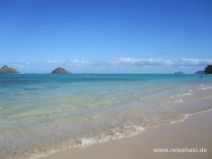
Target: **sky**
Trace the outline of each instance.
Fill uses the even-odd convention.
[[[16,68],[23,73],[46,73],[58,66],[64,67],[73,72],[80,73],[171,73],[177,71],[181,71],[189,73],[204,69],[207,64],[212,64],[212,0],[65,0],[0,0],[0,67],[6,64]]]

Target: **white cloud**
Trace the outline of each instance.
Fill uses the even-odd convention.
[[[78,67],[85,66],[94,65],[95,63],[96,62],[85,60],[80,60],[74,59],[76,60],[70,60],[68,63],[71,65]]]
[[[82,60],[74,59],[76,60],[71,60],[64,62],[59,63],[59,62],[55,60],[50,60],[46,62],[50,65],[68,65],[76,67],[95,66],[138,66],[136,67],[143,66],[204,66],[208,64],[212,64],[212,59],[200,59],[190,58],[172,59],[153,58],[138,58],[124,57],[121,57],[110,60],[100,61]]]
[[[108,61],[107,64],[112,65],[126,65],[143,66],[203,66],[208,64],[212,64],[212,59],[203,59],[185,58],[177,59],[173,60],[169,59],[155,58],[134,58],[126,57],[123,57]]]
[[[212,64],[212,59],[201,59],[187,58],[183,58],[181,59],[177,61],[176,60],[176,65],[189,66],[200,66],[210,64]]]
[[[115,59],[107,62],[109,63],[107,64],[116,65],[133,65],[140,66],[144,65],[142,66],[149,65],[155,66],[164,65],[173,65],[173,61],[168,59],[164,59],[148,58],[134,58],[126,57],[123,57]]]

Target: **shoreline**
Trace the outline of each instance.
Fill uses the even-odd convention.
[[[188,117],[183,121],[173,123],[169,125],[161,126],[160,127],[148,128],[143,132],[130,137],[126,137],[105,142],[95,143],[85,146],[59,152],[43,157],[38,157],[41,159],[65,159],[74,158],[78,159],[91,158],[122,158],[126,159],[131,158],[139,159],[141,156],[145,156],[144,158],[161,156],[161,158],[178,158],[184,156],[188,158],[204,158],[208,159],[212,157],[212,152],[210,151],[212,146],[212,140],[208,144],[208,139],[212,137],[212,126],[209,125],[212,118],[212,113],[211,109],[209,110],[188,115]],[[167,148],[178,147],[182,148],[196,146],[195,148],[205,147],[209,151],[206,153],[170,153],[154,153],[153,150],[153,146],[155,146],[154,148],[166,148],[164,145],[169,146]],[[164,139],[164,134],[169,132],[166,137]],[[187,146],[185,140],[189,140],[188,145]],[[201,126],[204,129],[196,129]],[[206,134],[201,135],[202,130]],[[204,144],[198,146],[198,143],[202,143]],[[159,144],[162,147],[157,147]],[[181,141],[182,137],[184,140]],[[117,152],[114,151],[117,150]]]

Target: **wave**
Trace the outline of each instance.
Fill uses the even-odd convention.
[[[101,133],[100,135],[91,137],[85,137],[78,139],[75,140],[75,144],[73,144],[73,141],[70,141],[70,143],[68,146],[58,149],[52,149],[45,152],[38,153],[32,154],[31,155],[29,158],[30,159],[35,159],[49,156],[54,154],[60,152],[71,149],[76,148],[83,148],[94,144],[108,142],[108,141],[120,139],[134,136],[139,134],[145,131],[146,128],[139,126],[134,125],[132,126],[126,126],[129,132],[126,133],[126,131],[124,132],[119,129],[115,128],[111,130],[114,133],[112,134],[107,134]]]
[[[187,89],[189,90],[187,92],[183,92],[173,96],[170,96],[170,98],[177,98],[187,96],[191,96],[193,92],[191,89]]]
[[[211,86],[205,85],[200,85],[200,90],[208,90],[212,88]]]
[[[183,122],[189,118],[189,116],[192,116],[197,115],[202,113],[206,113],[212,111],[212,108],[211,108],[201,111],[193,113],[184,114],[184,117],[180,120],[170,122],[170,124],[173,124]]]

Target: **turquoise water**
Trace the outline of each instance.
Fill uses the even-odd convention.
[[[68,75],[34,74],[20,74],[16,75],[0,75],[0,159],[13,158],[26,158],[37,157],[65,149],[82,146],[98,142],[102,142],[114,139],[133,135],[141,132],[147,128],[171,123],[183,120],[190,113],[194,113],[210,109],[212,96],[212,76],[205,76],[203,80],[197,75],[192,75],[132,74],[72,74]],[[188,109],[176,109],[176,106],[186,107],[188,105],[194,105],[199,102],[202,103],[200,108],[197,105]]]

